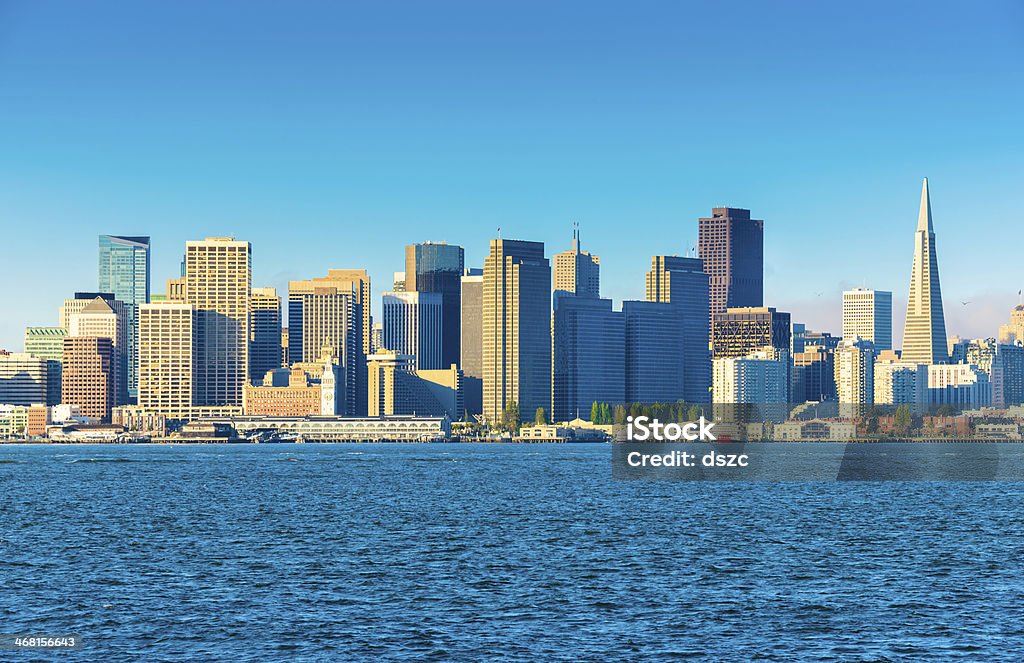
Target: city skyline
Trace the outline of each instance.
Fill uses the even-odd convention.
[[[1022,298],[1008,288],[1006,293],[996,293],[989,299],[982,298],[978,303],[985,307],[984,314],[979,317],[973,314],[980,308],[966,309],[975,302],[969,300],[954,301],[953,297],[944,294],[946,317],[946,337],[979,338],[997,337],[998,327],[1005,323],[1010,311]],[[804,307],[808,314],[804,315],[798,310],[789,310],[794,323],[801,322],[810,330],[830,332],[838,336],[842,333],[843,290],[839,290],[830,298],[825,297],[829,294],[815,288],[821,287],[813,284],[804,294],[803,302],[814,304]],[[5,344],[5,337],[0,335],[0,347],[13,351],[22,351],[25,327],[41,327],[56,326],[60,320],[53,306],[43,301],[42,308],[46,309],[52,319],[34,319],[10,318],[0,325],[0,332],[7,333],[6,326],[10,326],[16,339]],[[909,273],[903,282],[892,285],[892,340],[894,347],[901,348],[902,344],[906,310],[906,283]],[[609,296],[613,300],[615,309],[619,310],[623,301],[634,299],[643,299],[645,285],[643,281],[634,286],[606,283],[602,284],[602,297],[605,291],[627,291],[625,299]],[[366,269],[372,283],[377,283],[370,295],[373,320],[382,320],[381,296],[390,290],[390,279],[375,281],[372,272]],[[71,276],[63,298],[68,298],[75,292],[81,292],[89,285],[95,286],[98,279],[95,270],[95,257],[92,256],[93,272],[78,280]],[[159,274],[153,275],[152,295],[165,295],[167,281],[178,277],[180,267],[178,263],[175,272],[166,276]],[[526,239],[522,241],[539,241],[545,245],[545,256],[552,260],[562,247],[540,240]],[[264,287],[266,283],[258,278],[258,258],[254,257],[252,261],[252,287]],[[443,240],[425,240],[436,242],[446,242],[454,248],[464,249],[467,255],[476,254],[475,247],[467,247],[455,241]],[[882,287],[874,285],[871,279],[867,278],[846,289],[852,289],[866,287],[870,289],[886,290]],[[404,239],[396,242],[398,257],[394,264],[403,264],[405,249]],[[901,225],[895,223],[891,229],[896,236],[902,227],[914,223],[918,226],[921,212],[918,204],[918,221],[911,219]],[[765,305],[782,310],[787,310],[784,304],[776,305],[769,299],[768,278],[765,278],[766,288]],[[286,297],[289,290],[289,278],[276,288]],[[181,255],[186,243],[200,239],[191,237],[182,243],[181,251],[167,250],[170,255]],[[770,273],[770,257],[766,248],[765,253],[765,275]],[[575,243],[576,221],[566,224]],[[287,327],[287,306],[282,306],[282,325]],[[238,237],[239,241],[247,241],[252,247],[251,251],[258,256],[259,248],[243,237]],[[692,254],[693,246],[687,251],[669,255],[684,257]],[[480,269],[477,265],[466,259],[466,268]],[[305,276],[296,276],[297,281],[315,277],[313,273]],[[943,247],[941,242],[937,250],[942,263]],[[148,249],[159,255],[159,247],[154,248],[151,242]],[[943,228],[940,223],[939,234],[950,233],[949,229]],[[1006,308],[1000,309],[998,302],[1008,301]],[[284,270],[286,274],[297,275],[298,271]],[[944,290],[963,290],[954,287],[944,286]],[[812,320],[825,321],[825,325],[817,325]],[[336,266],[327,269],[349,269]],[[979,334],[966,330],[982,330]],[[495,237],[502,230],[495,228]],[[913,258],[913,246],[908,255]],[[898,244],[898,239],[894,237],[891,241]],[[502,232],[502,236],[510,240],[506,233]],[[609,248],[609,253],[614,255],[615,251]],[[929,209],[928,219],[930,223],[931,214]],[[641,275],[641,280],[646,273],[646,269]],[[881,242],[890,238],[879,238]],[[698,219],[693,219],[695,227]],[[556,288],[552,282],[552,292]],[[603,258],[603,264],[609,262]],[[108,235],[100,234],[102,238]]]
[[[233,234],[254,244],[254,283],[284,291],[289,280],[310,278],[332,268],[364,267],[381,286],[402,266],[402,245],[439,239],[466,247],[466,266],[480,267],[499,225],[504,236],[542,242],[552,251],[569,245],[572,219],[581,222],[585,248],[602,257],[603,294],[618,302],[640,297],[650,255],[685,254],[697,241],[696,221],[720,205],[746,209],[765,222],[765,301],[815,329],[839,330],[841,291],[861,286],[894,292],[894,342],[901,342],[912,243],[901,231],[917,212],[914,191],[923,176],[932,181],[948,330],[964,336],[992,335],[1016,301],[1024,276],[1012,253],[1021,218],[1022,138],[1016,117],[1021,95],[1020,5],[996,2],[969,14],[949,5],[923,12],[878,4],[874,11],[798,2],[783,8],[747,7],[747,21],[735,22],[727,7],[645,3],[625,19],[615,9],[567,5],[545,9],[545,22],[526,21],[518,12],[453,5],[407,9],[396,16],[373,7],[320,7],[303,14],[268,8],[241,14],[225,7],[50,6],[33,3],[5,13],[0,210],[12,272],[33,276],[33,290],[7,292],[3,301],[24,320],[0,320],[0,344],[17,349],[24,325],[53,326],[48,302],[95,289],[93,247],[99,233],[151,236],[154,291],[177,271],[186,240]],[[810,35],[802,27],[813,16],[831,29]],[[717,40],[727,26],[731,45],[724,55]],[[48,259],[61,269],[39,267],[44,241]],[[1002,238],[977,230],[997,222]],[[392,42],[420,47],[392,50]]]

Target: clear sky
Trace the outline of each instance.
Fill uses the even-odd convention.
[[[545,241],[549,255],[569,247],[572,220],[580,220],[584,248],[601,255],[603,293],[615,299],[641,299],[651,254],[682,254],[696,241],[696,219],[720,204],[747,208],[766,221],[766,302],[817,328],[839,333],[840,291],[856,285],[894,290],[896,339],[901,337],[921,179],[929,176],[949,334],[993,336],[1024,286],[1024,4],[1017,2],[443,2],[0,2],[0,227],[3,239],[0,346],[19,350],[24,325],[56,325],[59,303],[76,290],[95,290],[97,234],[152,235],[154,293],[176,274],[186,239],[230,235],[253,242],[254,284],[286,288],[287,280],[322,275],[329,267],[370,269],[376,300],[402,268],[405,243],[432,239],[465,245],[468,265],[480,266],[499,225],[504,237]]]

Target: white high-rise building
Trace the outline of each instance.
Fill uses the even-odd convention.
[[[415,356],[414,368],[418,370],[441,369],[443,319],[442,318],[442,297],[440,293],[413,291],[384,293],[382,313],[384,348],[401,354]]]
[[[874,404],[881,405],[919,404],[925,401],[926,371],[924,366],[897,361],[891,361],[876,359],[873,372],[873,384]]]
[[[871,342],[877,352],[892,349],[892,292],[858,288],[843,292],[842,331],[843,338],[859,337]]]
[[[874,400],[874,351],[869,344],[855,338],[846,340],[834,350],[834,364],[837,393],[841,414],[848,417],[854,410],[843,405],[863,406],[872,404]]]
[[[713,397],[715,403],[728,404],[782,404],[787,402],[788,376],[788,354],[770,348],[752,352],[744,357],[717,358],[713,360]]]

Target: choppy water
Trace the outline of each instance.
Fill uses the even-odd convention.
[[[257,446],[0,446],[0,632],[80,633],[83,650],[35,657],[41,660],[467,660],[952,660],[1021,660],[1024,656],[1024,532],[1024,483],[661,483],[612,481],[608,446],[344,445]]]

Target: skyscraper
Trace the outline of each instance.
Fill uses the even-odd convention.
[[[139,305],[139,385],[138,404],[143,409],[159,413],[172,418],[187,417],[194,404],[194,309],[192,305],[179,302],[163,302]]]
[[[612,311],[612,301],[586,295],[565,295],[554,298],[553,328],[552,421],[567,421],[579,415],[587,418],[594,402],[616,404],[625,402],[625,327],[623,313]]]
[[[743,357],[730,357],[716,358],[713,363],[714,380],[713,385],[715,403],[728,405],[737,404],[783,404],[787,402],[788,385],[788,367],[786,358],[770,350],[755,351]]]
[[[461,328],[461,280],[464,269],[464,247],[438,242],[426,242],[406,246],[405,290],[412,292],[437,293],[441,295],[442,323],[440,360],[436,368],[447,368],[460,362]]]
[[[933,225],[928,182],[926,177],[923,183],[917,229],[915,235],[915,250],[909,292],[901,361],[922,364],[939,364],[947,362],[947,343]]]
[[[544,257],[544,245],[540,242],[495,239],[490,241],[490,252],[485,261],[483,292],[483,415],[489,421],[499,421],[506,408],[515,402],[522,417],[531,417],[537,408],[549,409],[551,394],[551,273],[549,261]]]
[[[685,361],[685,351],[679,337],[679,331],[685,321],[684,307],[667,303],[646,301],[624,301],[622,306],[625,328],[625,400],[631,403],[672,403],[684,399],[685,389],[684,375]]]
[[[242,405],[242,388],[249,379],[249,323],[251,280],[251,247],[249,242],[225,238],[209,238],[199,241],[187,241],[186,248],[185,302],[195,307],[195,343],[194,392],[195,404],[199,406]]]
[[[698,245],[699,255],[703,262],[704,271],[708,274],[710,291],[709,304],[709,319],[715,314],[731,307],[759,307],[763,305],[763,243],[764,221],[751,219],[749,210],[723,207],[712,209],[712,217],[699,219],[699,236]]]
[[[711,358],[709,351],[709,321],[707,316],[709,291],[709,276],[703,269],[702,259],[671,256],[653,256],[651,271],[646,274],[646,297],[648,301],[666,303],[679,306],[683,312],[682,326],[677,330],[677,338],[682,345],[685,358],[683,368],[684,392],[682,398],[691,403],[706,403],[710,401],[710,390],[712,377]]]
[[[413,367],[418,370],[433,370],[445,368],[442,364],[444,323],[443,310],[443,294],[435,292],[408,291],[384,293],[382,310],[383,332],[383,348],[413,357]]]
[[[578,225],[574,223],[572,245],[570,250],[556,254],[553,259],[554,273],[554,290],[556,297],[563,293],[595,298],[600,296],[600,261],[599,257],[581,250],[580,237]]]
[[[892,292],[858,288],[843,292],[842,324],[843,328],[842,337],[848,339],[858,337],[871,342],[877,352],[892,349]]]
[[[80,407],[82,415],[98,420],[101,424],[109,422],[115,401],[115,376],[113,343],[110,338],[102,337],[70,336],[64,339],[62,386],[62,403]]]
[[[282,362],[281,333],[281,301],[277,294],[276,287],[252,288],[250,303],[250,340],[249,379],[251,384],[261,384],[266,372],[280,367]]]
[[[150,238],[146,236],[127,236],[99,235],[99,253],[98,286],[100,291],[112,293],[116,299],[126,304],[128,338],[126,347],[120,349],[124,353],[127,369],[127,393],[132,398],[136,397],[138,379],[136,373],[138,359],[136,338],[138,305],[150,302]]]
[[[367,385],[366,356],[370,354],[371,334],[371,312],[370,308],[371,282],[365,269],[329,269],[327,276],[300,281],[289,281],[289,296],[288,321],[289,325],[290,361],[316,361],[319,357],[321,349],[319,345],[309,346],[309,359],[300,359],[306,351],[305,346],[308,336],[303,328],[302,295],[312,293],[318,288],[333,288],[336,294],[348,294],[351,299],[351,333],[344,339],[334,336],[331,341],[339,345],[344,340],[347,344],[349,335],[353,341],[354,355],[352,361],[345,365],[348,383],[345,393],[355,409],[344,412],[350,416],[365,416],[367,409]],[[343,360],[345,354],[339,353],[339,359]]]
[[[1010,320],[1007,324],[999,326],[998,339],[1001,344],[1013,344],[1019,341],[1024,343],[1024,305],[1018,305],[1011,311]]]
[[[466,269],[461,281],[462,292],[461,311],[461,333],[460,366],[463,372],[463,386],[465,410],[468,416],[480,415],[482,411],[483,389],[482,385],[483,371],[482,345],[483,341],[482,317],[483,313],[483,273],[481,269]]]
[[[791,344],[791,317],[789,313],[781,312],[771,307],[752,307],[748,308],[731,308],[715,315],[712,336],[713,355],[716,359],[722,357],[743,357],[754,351],[767,347],[789,351]],[[809,338],[805,335],[803,339],[806,348]]]
[[[364,412],[359,411],[358,376],[359,361],[361,357],[358,331],[361,320],[360,307],[355,304],[356,295],[350,283],[343,283],[340,287],[325,285],[307,287],[310,282],[291,282],[289,292],[289,352],[291,365],[323,363],[325,354],[335,358],[339,365],[340,378],[339,393],[343,394],[342,400],[337,403],[339,413],[351,416],[363,416]]]
[[[112,343],[111,356],[114,390],[112,394],[115,405],[127,403],[129,398],[128,385],[128,374],[130,355],[128,347],[130,335],[130,326],[129,311],[134,309],[125,303],[116,311],[111,304],[120,303],[115,300],[106,300],[97,296],[79,310],[68,317],[68,337],[100,337],[109,339]]]
[[[835,380],[841,416],[848,417],[861,413],[865,407],[874,403],[874,365],[875,353],[869,344],[858,339],[844,339],[841,345],[834,350],[834,360]]]

